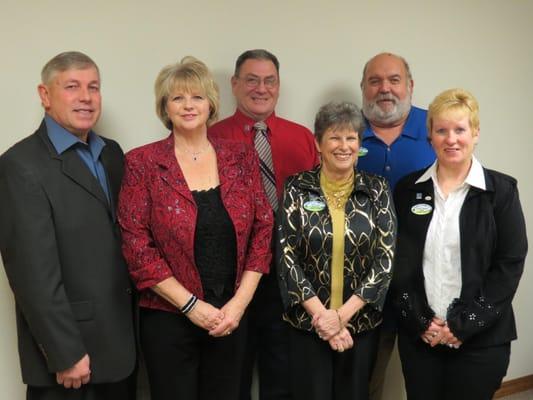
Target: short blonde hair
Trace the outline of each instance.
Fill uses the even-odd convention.
[[[469,118],[470,127],[474,130],[479,130],[480,123],[479,120],[479,104],[473,95],[469,92],[460,88],[456,88],[447,90],[441,93],[433,100],[428,109],[427,122],[428,136],[431,132],[434,118],[448,111],[458,111],[466,113]]]
[[[172,93],[176,90],[182,90],[187,93],[189,93],[199,90],[204,93],[209,103],[210,113],[207,122],[208,127],[218,119],[219,107],[219,89],[210,72],[206,65],[201,61],[191,56],[187,56],[177,63],[169,65],[163,68],[158,75],[155,82],[155,91],[156,113],[167,129],[171,130],[173,126],[171,121],[166,111],[167,100]]]

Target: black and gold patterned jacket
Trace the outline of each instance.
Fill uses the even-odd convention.
[[[276,245],[277,270],[282,299],[285,307],[284,319],[296,328],[304,330],[312,330],[311,320],[301,303],[315,296],[329,309],[331,282],[332,232],[332,222],[325,198],[320,185],[320,166],[313,170],[304,172],[289,178],[285,185],[282,204],[278,212],[277,236]],[[343,303],[354,294],[360,297],[367,303],[349,322],[348,328],[352,334],[372,329],[381,323],[381,311],[392,275],[392,268],[396,231],[396,220],[392,199],[388,185],[384,178],[356,170],[353,191],[346,204],[345,210],[344,277]]]

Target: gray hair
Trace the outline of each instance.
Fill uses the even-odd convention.
[[[51,59],[46,63],[41,72],[41,79],[43,84],[49,84],[54,77],[56,73],[66,71],[72,69],[79,69],[79,70],[91,68],[95,68],[99,76],[100,74],[99,69],[95,62],[87,55],[77,51],[69,51],[65,52],[62,52]]]
[[[347,128],[352,130],[358,134],[360,144],[362,141],[362,135],[365,128],[365,124],[363,116],[359,108],[353,103],[345,101],[341,102],[331,102],[324,105],[320,108],[315,118],[314,129],[314,133],[316,140],[320,143],[325,132],[331,129],[335,130]]]
[[[248,50],[243,53],[237,58],[235,66],[234,76],[238,78],[242,64],[249,59],[258,60],[262,60],[271,61],[274,65],[279,76],[280,65],[276,56],[270,52],[266,50],[262,49],[254,49],[252,50]]]
[[[412,79],[412,75],[409,64],[408,63],[403,57],[392,53],[384,52],[386,53],[380,53],[373,57],[365,63],[363,70],[363,72],[360,84],[361,88],[363,87],[366,75],[368,65],[377,57],[384,54],[389,56],[394,57],[401,61],[405,69],[408,80],[409,81],[413,80]]]

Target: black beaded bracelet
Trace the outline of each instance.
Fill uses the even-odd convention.
[[[190,312],[194,307],[196,304],[198,300],[198,298],[193,294],[191,294],[191,296],[184,306],[181,308],[181,312],[184,314],[186,314]]]

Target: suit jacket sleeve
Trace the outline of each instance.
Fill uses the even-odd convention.
[[[70,307],[69,300],[62,281],[62,273],[55,236],[54,217],[45,191],[35,174],[22,163],[15,160],[15,156],[5,156],[0,161],[0,247],[9,283],[14,293],[16,302],[28,324],[33,337],[45,357],[49,372],[54,373],[71,367],[87,353],[78,327]]]
[[[131,277],[139,290],[149,288],[174,275],[172,270],[158,249],[152,234],[150,224],[150,217],[152,209],[152,202],[149,189],[150,178],[148,170],[149,166],[142,156],[142,152],[133,152],[127,153],[125,161],[125,172],[119,197],[118,218],[122,233],[122,251],[128,266]]]
[[[510,307],[522,273],[527,252],[527,240],[525,222],[515,180],[511,178],[505,182],[510,184],[496,188],[494,207],[494,217],[496,229],[496,247],[493,251],[491,263],[479,295],[474,297],[472,301],[468,302],[457,301],[451,306],[447,316],[447,322],[455,336],[464,341],[480,332],[489,328],[497,321],[503,310]]]
[[[297,190],[291,183],[290,177],[284,188],[282,204],[278,212],[278,217],[276,235],[276,254],[279,284],[283,303],[286,310],[315,296],[316,293],[311,283],[307,278],[301,264],[303,260],[299,249],[302,230],[300,214],[300,207],[304,206],[299,202]]]

